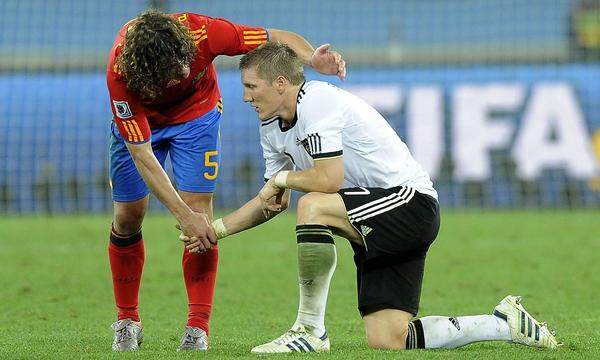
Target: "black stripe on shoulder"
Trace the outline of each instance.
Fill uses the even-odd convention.
[[[299,105],[301,98],[302,100],[302,96],[305,95],[305,90],[303,89],[305,84],[306,84],[306,81],[304,81],[301,85],[299,91],[297,95],[297,102]]]
[[[338,151],[330,152],[311,155],[313,159],[317,159],[330,158],[335,157],[342,156],[343,152],[344,151],[340,150]]]
[[[261,127],[264,126],[270,125],[271,124],[279,119],[278,117],[272,119],[261,123]]]

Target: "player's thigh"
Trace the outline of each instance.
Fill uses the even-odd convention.
[[[137,232],[141,227],[147,209],[149,197],[145,196],[144,198],[138,200],[127,202],[123,202],[113,201],[113,225],[114,229],[118,234],[127,235]]]
[[[344,237],[356,243],[362,244],[361,237],[348,220],[346,208],[342,199],[338,193],[331,194],[312,192],[304,195],[298,200],[297,215],[297,225],[310,224],[321,224],[326,225],[334,229],[336,234]]]
[[[109,154],[109,171],[111,188],[113,201],[121,203],[130,203],[135,202],[144,198],[151,192],[139,173],[122,137],[112,122],[111,127],[111,132]],[[164,166],[167,151],[166,147],[162,146],[160,140],[160,134],[153,134],[153,141],[152,145],[154,153],[160,163]]]
[[[412,318],[412,314],[401,310],[393,309],[383,309],[364,316],[363,320],[368,343],[370,347],[381,349],[405,349],[408,325]]]
[[[213,111],[198,119],[187,122],[178,126],[178,133],[170,141],[170,153],[176,185],[178,190],[191,193],[214,193],[219,172],[220,156],[219,125],[220,115],[217,111]]]
[[[179,191],[180,196],[183,200],[193,211],[200,212],[207,214],[211,220],[213,217],[213,211],[212,207],[213,195],[212,193],[196,193],[183,191]]]

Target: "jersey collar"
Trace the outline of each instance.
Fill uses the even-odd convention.
[[[296,108],[296,111],[293,119],[291,125],[284,127],[283,122],[283,121],[280,117],[278,120],[279,127],[282,132],[286,132],[293,128],[296,124],[298,117],[298,108]],[[306,83],[306,81],[304,81],[300,87],[300,88],[298,92],[296,101],[298,105],[300,102],[305,93],[304,87]]]

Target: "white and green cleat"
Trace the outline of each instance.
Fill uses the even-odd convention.
[[[554,335],[554,332],[549,330],[546,323],[540,323],[532,316],[527,312],[521,304],[521,297],[509,295],[504,298],[494,309],[492,314],[507,321],[511,334],[512,342],[534,347],[554,349],[563,344],[558,343]]]
[[[114,339],[112,345],[112,351],[128,351],[137,350],[143,341],[143,334],[142,327],[140,322],[136,322],[131,319],[121,319],[111,325],[112,330],[115,331]]]
[[[330,349],[330,343],[326,331],[320,338],[307,331],[305,327],[301,325],[297,325],[292,328],[276,339],[268,343],[254,347],[251,352],[255,354],[291,353],[294,352],[328,352]]]

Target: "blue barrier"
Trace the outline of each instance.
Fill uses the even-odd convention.
[[[17,213],[44,212],[98,212],[110,210],[107,173],[107,156],[108,128],[111,116],[104,75],[93,73],[70,73],[66,74],[5,74],[0,78],[0,138],[0,212]],[[600,130],[600,65],[555,65],[551,66],[518,66],[396,69],[392,70],[350,70],[348,79],[343,85],[338,80],[333,83],[349,87],[362,85],[379,86],[397,86],[404,94],[421,85],[436,86],[443,90],[445,140],[449,145],[453,140],[449,131],[452,114],[448,106],[456,87],[465,83],[480,84],[506,82],[521,84],[527,91],[522,105],[510,118],[518,126],[523,110],[529,100],[531,88],[537,84],[556,82],[567,84],[573,89],[578,107],[584,117],[588,140]],[[492,156],[492,175],[483,181],[469,182],[457,181],[445,162],[436,182],[443,206],[460,207],[470,206],[483,207],[564,207],[568,206],[589,207],[600,205],[600,197],[594,186],[594,178],[572,178],[560,167],[546,169],[535,181],[519,179],[511,171],[506,159],[510,149],[501,149]],[[242,93],[238,71],[229,71],[220,73],[220,82],[225,108],[222,124],[222,165],[215,205],[220,208],[231,208],[241,204],[255,194],[262,184],[263,166],[258,133],[258,120],[250,107],[241,101]],[[402,105],[391,112],[382,111],[402,137],[406,138],[406,106]],[[323,78],[309,72],[308,78]]]

